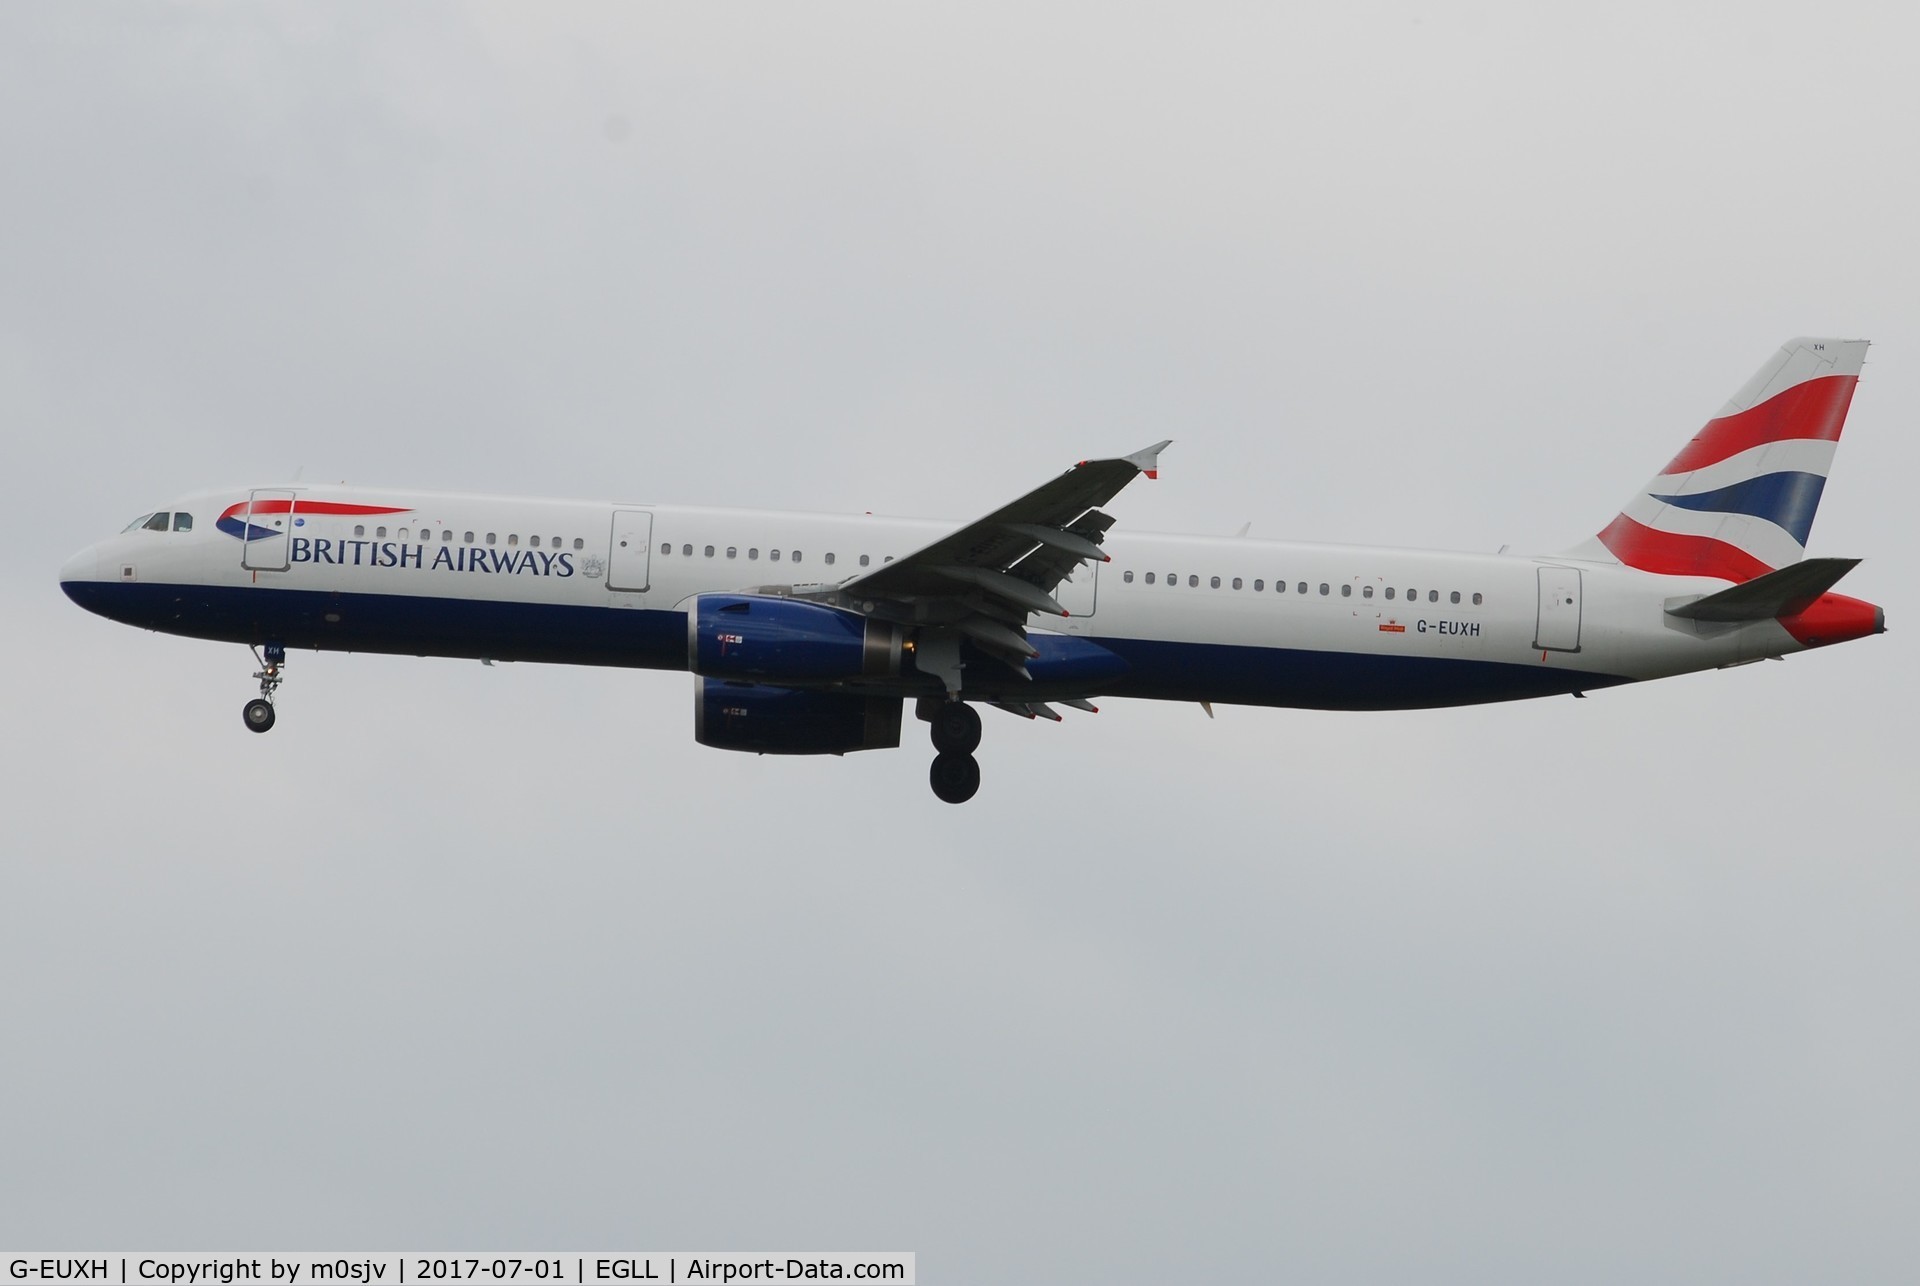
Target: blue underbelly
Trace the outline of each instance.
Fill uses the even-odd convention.
[[[82,581],[62,583],[67,595],[85,609],[127,624],[180,635],[244,644],[275,642],[291,648],[686,670],[688,654],[686,615],[681,611],[247,587],[215,587]],[[1626,679],[1547,666],[1433,657],[1395,656],[1103,637],[1094,641],[1124,661],[1126,672],[1084,690],[1045,683],[1046,695],[1099,695],[1329,709],[1405,709],[1515,700],[1612,686]],[[996,699],[1021,695],[1013,688]]]

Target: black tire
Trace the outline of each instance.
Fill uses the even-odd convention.
[[[243,712],[244,721],[248,729],[256,733],[268,732],[274,725],[276,717],[274,706],[264,699],[256,699],[247,703]]]
[[[969,754],[942,753],[935,756],[930,769],[929,779],[932,790],[939,799],[950,804],[965,803],[977,793],[980,783],[980,771],[977,761]]]
[[[978,712],[967,702],[945,702],[931,721],[932,742],[937,752],[943,755],[970,755],[978,748],[981,738],[981,722]]]

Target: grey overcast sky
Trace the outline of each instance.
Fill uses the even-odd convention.
[[[1915,419],[1920,410],[1916,27],[1911,5],[1461,4],[782,6],[11,3],[0,7],[0,469],[8,485],[0,719],[0,1246],[147,1249],[914,1249],[923,1281],[1907,1282],[1920,1255],[1920,876],[1915,873]],[[754,759],[694,747],[687,676],[352,656],[296,655],[272,737],[244,732],[245,651],[132,631],[79,612],[54,582],[63,558],[185,490],[285,479],[973,517],[1079,459],[1173,437],[1163,476],[1113,504],[1123,526],[1477,549],[1562,549],[1598,529],[1784,338],[1803,333],[1876,340],[1811,547],[1867,559],[1842,588],[1886,605],[1892,633],[1827,653],[1560,701],[1369,716],[1119,702],[1053,727],[988,715],[981,797],[953,810],[926,791],[926,747],[828,760]]]

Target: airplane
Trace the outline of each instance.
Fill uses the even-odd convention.
[[[1807,539],[1866,354],[1867,342],[1799,337],[1786,343],[1600,532],[1562,554],[1522,556],[1123,531],[1103,508],[1138,476],[1155,477],[1165,441],[1128,456],[1084,461],[972,523],[289,484],[201,492],[175,501],[73,557],[59,572],[63,592],[88,611],[145,629],[250,646],[260,693],[242,712],[249,731],[271,730],[289,651],[312,649],[692,671],[695,741],[732,752],[833,755],[899,746],[905,701],[931,729],[933,794],[959,804],[979,789],[980,705],[1048,721],[1108,697],[1349,710],[1430,708],[1566,694],[1785,656],[1885,632],[1883,609],[1830,591],[1859,559],[1804,558]]]

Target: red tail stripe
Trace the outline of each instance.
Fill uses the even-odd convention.
[[[1665,475],[1684,473],[1716,463],[1758,445],[1788,439],[1839,440],[1858,376],[1826,376],[1800,383],[1745,411],[1711,420],[1664,470]]]
[[[1709,576],[1741,583],[1775,570],[1732,544],[1707,537],[1661,531],[1645,526],[1622,514],[1599,533],[1599,540],[1625,565],[1657,574]]]

